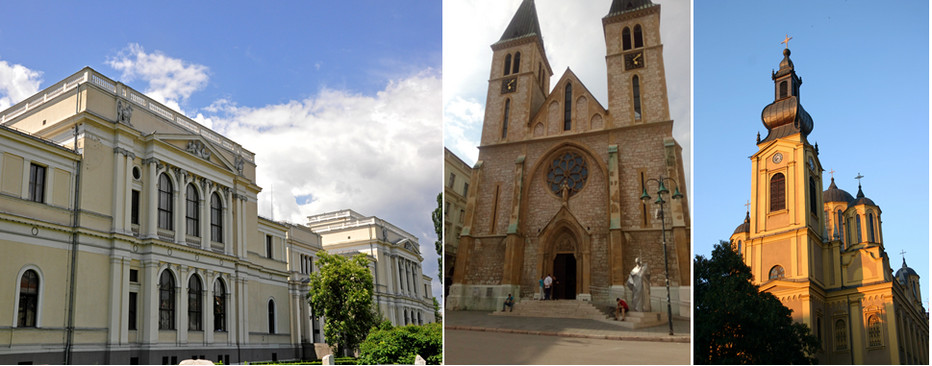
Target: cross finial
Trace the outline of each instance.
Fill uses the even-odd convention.
[[[743,206],[745,206],[748,211],[749,209],[750,203],[749,199],[746,204]]]
[[[860,180],[865,177],[859,173],[858,174],[855,178],[856,179],[859,181],[859,187],[861,186],[861,182]]]
[[[785,48],[788,48],[788,42],[793,38],[787,35],[789,34],[786,34],[784,40],[779,43],[784,44],[785,44]]]
[[[832,181],[834,178],[834,173],[837,171],[834,171],[833,169],[829,171]]]

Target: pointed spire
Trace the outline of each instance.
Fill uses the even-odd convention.
[[[499,42],[520,38],[528,36],[536,35],[542,38],[540,27],[535,5],[533,0],[523,0],[508,26],[502,36]]]
[[[624,12],[638,9],[644,7],[649,6],[654,4],[649,0],[613,0],[610,8],[609,15],[612,15]]]

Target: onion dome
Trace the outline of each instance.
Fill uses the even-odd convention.
[[[750,225],[750,223],[749,212],[748,212],[745,219],[743,223],[738,226],[735,230],[733,234],[745,233],[749,233]]]
[[[761,114],[762,121],[769,133],[767,137],[760,142],[765,142],[799,133],[806,137],[812,131],[814,123],[811,116],[805,110],[800,103],[799,90],[802,80],[796,75],[794,65],[789,57],[791,53],[789,49],[783,49],[784,58],[780,63],[780,70],[771,74],[775,84],[775,97],[773,102],[765,107]]]
[[[835,185],[834,178],[831,178],[831,182],[829,187],[823,193],[823,202],[827,203],[830,202],[838,202],[851,203],[854,199],[851,194],[844,190],[840,189]]]
[[[901,268],[896,272],[895,277],[899,280],[901,284],[906,284],[910,276],[914,276],[919,277],[918,275],[912,268],[908,267],[905,261],[905,258],[903,258],[903,263]]]
[[[865,196],[861,188],[861,186],[859,183],[859,190],[855,199],[854,202],[850,203],[849,206],[864,205],[877,206],[873,201]]]

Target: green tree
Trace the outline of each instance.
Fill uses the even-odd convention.
[[[335,350],[336,345],[345,350],[354,350],[366,336],[378,318],[373,309],[373,278],[368,266],[368,257],[363,253],[349,258],[336,254],[329,254],[322,250],[318,254],[318,270],[310,275],[310,290],[308,296],[309,302],[317,314],[325,317],[324,333],[327,343]]]
[[[443,224],[442,215],[443,194],[442,192],[437,195],[437,208],[432,213],[432,219],[435,227],[435,231],[438,238],[435,242],[435,249],[438,255],[438,282],[442,284],[444,279],[443,276],[443,247],[442,228]]]
[[[753,277],[749,268],[727,242],[723,241],[715,246],[709,259],[697,255],[694,262],[695,280],[695,317],[694,364],[809,364],[816,361],[814,355],[821,348],[819,339],[812,335],[805,324],[793,322],[790,309],[786,308],[776,297],[769,293],[759,291],[759,287],[751,282]]]
[[[432,297],[435,316],[435,322],[440,323],[442,323],[442,313],[440,310],[440,305],[436,297]]]
[[[419,326],[411,325],[400,327],[394,327],[387,320],[371,330],[368,336],[360,346],[360,357],[357,363],[370,365],[391,364],[414,364],[415,355],[420,355],[429,364],[440,364],[442,360],[442,323],[431,323]]]

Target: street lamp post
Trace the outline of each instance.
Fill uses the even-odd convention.
[[[660,216],[662,228],[662,242],[665,270],[665,282],[667,293],[668,323],[669,327],[669,335],[673,335],[672,310],[670,290],[669,271],[666,242],[665,215],[663,204],[667,202],[663,199],[663,194],[670,194],[664,185],[664,181],[668,181],[673,183],[675,187],[674,193],[671,198],[680,200],[683,196],[678,189],[676,181],[671,178],[665,178],[661,175],[659,179],[648,179],[645,184],[640,200],[646,202],[652,198],[646,191],[647,183],[654,182],[658,184],[657,198],[654,203],[660,205]]]

